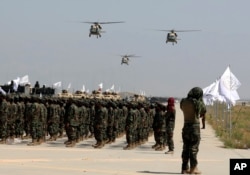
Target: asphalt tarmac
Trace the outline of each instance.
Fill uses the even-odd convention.
[[[164,174],[168,175],[181,174],[181,164],[182,140],[181,135],[183,123],[183,116],[178,104],[176,104],[177,113],[176,116],[176,123],[174,135],[175,150],[173,154],[164,154],[168,150],[160,151],[156,151],[150,147],[155,144],[153,135],[149,138],[148,142],[131,150],[123,150],[123,147],[126,146],[126,141],[125,136],[117,139],[115,143],[106,145],[101,149],[96,149],[91,146],[97,142],[93,139],[88,139],[81,142],[71,149],[64,146],[64,141],[68,139],[66,137],[53,141],[47,142],[37,146],[26,146],[31,141],[30,139],[22,140],[15,139],[14,143],[10,144],[0,145],[0,175],[67,175],[71,174],[78,175],[143,175],[156,174],[154,175]],[[213,129],[207,124],[205,129],[201,129],[201,138],[200,149],[198,155],[198,168],[203,174],[208,175],[214,174],[215,175],[229,175],[229,165],[230,158],[250,158],[250,150],[228,149],[223,148],[223,143],[216,137]]]

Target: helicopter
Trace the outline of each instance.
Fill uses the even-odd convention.
[[[119,55],[122,57],[121,64],[121,65],[124,64],[129,65],[129,63],[130,59],[128,58],[133,57],[139,57],[141,56],[137,56],[133,54],[129,55],[125,54],[127,55]]]
[[[178,36],[176,32],[188,32],[201,31],[199,30],[177,30],[171,29],[173,30],[158,30],[161,31],[166,31],[170,33],[167,34],[166,43],[171,42],[172,42],[172,45],[177,44],[177,40],[181,40],[178,38],[177,39]]]
[[[91,35],[95,35],[98,37],[96,38],[101,37],[101,33],[104,33],[104,31],[102,31],[101,23],[102,24],[111,24],[120,23],[124,23],[124,21],[120,21],[116,22],[81,22],[84,23],[92,24],[90,27],[89,37],[91,37]]]

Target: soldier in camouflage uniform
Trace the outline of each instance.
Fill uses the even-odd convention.
[[[48,113],[46,105],[46,102],[47,104],[46,100],[39,99],[40,109],[41,107],[40,114],[40,118],[39,118],[41,125],[41,134],[38,138],[38,143],[40,144],[44,142],[45,142],[47,133],[47,119]]]
[[[28,97],[27,96],[24,100],[25,105],[24,118],[24,128],[25,134],[24,138],[26,138],[26,139],[31,137],[31,114],[32,108],[31,110],[32,106],[31,99]]]
[[[114,137],[114,126],[115,116],[115,112],[114,107],[115,109],[115,105],[114,103],[110,101],[110,102],[107,103],[108,116],[107,125],[107,144],[113,143],[112,142],[112,141]]]
[[[65,103],[62,99],[59,103],[60,107],[59,112],[59,116],[60,120],[59,125],[59,136],[57,137],[62,138],[63,137],[64,127],[65,129],[64,123],[65,109],[65,105],[64,107]]]
[[[49,99],[48,104],[47,110],[48,112],[47,120],[48,128],[48,132],[50,136],[49,141],[55,141],[57,138],[59,131],[60,115],[59,117],[60,106],[55,100]]]
[[[95,110],[95,105],[94,100],[91,100],[89,103],[89,131],[90,133],[89,138],[95,137],[94,136],[94,124]]]
[[[86,105],[83,101],[79,101],[78,103],[79,117],[79,127],[78,129],[79,131],[77,135],[77,142],[82,141],[87,137],[86,128],[87,130],[88,111],[86,107]]]
[[[4,95],[0,94],[0,137],[1,139],[0,144],[5,144],[6,142],[7,136],[8,138],[7,131],[7,124],[8,110],[9,110],[8,106],[8,102],[6,101],[6,97]]]
[[[40,103],[38,103],[38,99],[34,97],[32,97],[31,102],[31,120],[31,132],[32,142],[27,144],[28,146],[32,146],[39,145],[41,143],[40,140],[44,136],[43,133],[43,122],[41,120],[41,111],[42,109]]]
[[[148,114],[145,109],[146,109],[146,103],[139,103],[139,108],[138,108],[140,113],[140,117],[141,121],[140,122],[141,128],[139,132],[139,144],[143,144],[147,141],[148,133]]]
[[[154,134],[156,142],[156,144],[151,147],[157,151],[161,151],[165,149],[166,133],[166,124],[165,113],[165,109],[166,107],[160,103],[157,103],[156,106],[156,110],[153,124]]]
[[[200,138],[200,123],[199,119],[201,111],[203,111],[205,107],[205,106],[202,100],[203,92],[201,88],[199,87],[193,87],[189,92],[186,98],[183,98],[180,103],[180,107],[183,112],[184,118],[184,126],[182,130],[183,147],[182,156],[182,174],[201,174],[201,173],[197,168],[198,163],[197,159],[197,155],[199,150]],[[189,168],[189,160],[190,162],[190,171]]]
[[[8,99],[10,103],[9,104],[9,108],[8,106],[9,110],[7,120],[7,134],[9,138],[13,141],[14,141],[15,133],[15,125],[17,113],[17,106],[14,102],[14,97],[9,97]]]
[[[70,98],[68,101],[69,105],[66,114],[65,126],[66,128],[66,133],[68,137],[68,141],[66,142],[65,143],[66,147],[74,147],[76,143],[77,136],[77,132],[79,125],[79,112],[78,108],[73,99]]]
[[[166,115],[166,137],[167,145],[169,150],[166,152],[164,153],[167,154],[173,153],[174,149],[174,144],[173,137],[175,125],[176,110],[175,109],[175,102],[174,98],[170,97],[171,98],[168,98],[167,110]]]
[[[132,102],[128,103],[128,115],[126,119],[126,136],[127,146],[123,148],[125,150],[129,150],[134,148],[135,146],[135,137],[137,126],[137,117],[136,106],[135,102]]]
[[[97,142],[95,145],[92,146],[95,148],[101,148],[105,145],[106,139],[107,128],[108,112],[106,107],[105,106],[105,102],[100,100],[98,100],[95,105],[96,107],[95,111],[94,126],[94,135]]]
[[[91,119],[90,110],[90,101],[88,99],[84,99],[83,104],[86,109],[85,118],[84,116],[83,123],[84,127],[83,132],[83,139],[88,139],[90,131],[90,129],[89,131]]]
[[[15,123],[15,134],[17,138],[23,138],[24,130],[24,119],[25,105],[22,97],[17,98],[16,96],[15,101],[17,105],[17,115],[18,113]]]

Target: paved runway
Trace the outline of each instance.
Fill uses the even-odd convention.
[[[38,146],[27,146],[27,143],[31,140],[16,140],[12,145],[0,145],[0,175],[57,175],[66,175],[70,174],[79,175],[134,175],[165,174],[169,175],[176,174],[180,174],[181,170],[181,156],[182,146],[181,131],[183,124],[183,116],[178,103],[177,106],[176,125],[174,135],[175,149],[174,154],[170,155],[163,153],[168,150],[162,151],[155,151],[150,147],[155,143],[153,135],[150,137],[148,142],[132,150],[123,150],[123,148],[126,144],[125,137],[118,138],[115,143],[107,145],[101,149],[94,149],[91,145],[96,143],[94,139],[90,139],[80,142],[73,148],[66,148],[63,143],[66,139],[66,137],[56,141],[48,142]],[[202,172],[202,174],[209,175],[214,174],[225,175],[229,175],[229,162],[230,158],[250,158],[250,150],[227,149],[223,148],[223,144],[216,137],[211,127],[207,125],[205,130],[201,130],[201,134],[202,138],[198,155],[198,159],[199,163],[198,167]]]

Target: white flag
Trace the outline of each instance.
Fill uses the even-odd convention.
[[[103,85],[103,83],[100,83],[98,86],[98,91],[102,91]]]
[[[113,84],[110,89],[112,91],[114,91],[114,84]]]
[[[20,83],[20,79],[21,80],[18,76],[17,79],[13,80],[13,87],[14,91],[17,91],[18,87]]]
[[[60,88],[62,86],[62,82],[57,82],[53,84],[53,87],[56,88]]]
[[[71,84],[70,82],[67,89],[69,90],[71,88]]]
[[[0,92],[4,95],[6,95],[6,93],[2,88],[1,86],[0,88]]]
[[[83,92],[85,92],[85,86],[83,84],[82,91]]]
[[[24,85],[26,84],[30,84],[28,75],[23,76],[21,79],[20,77],[20,81],[19,84]]]
[[[220,95],[224,96],[227,101],[228,102],[234,105],[236,100],[239,100],[240,98],[236,90],[241,86],[241,84],[240,82],[232,72],[231,72],[229,67],[227,67],[227,68],[221,77],[219,83],[219,91]]]

